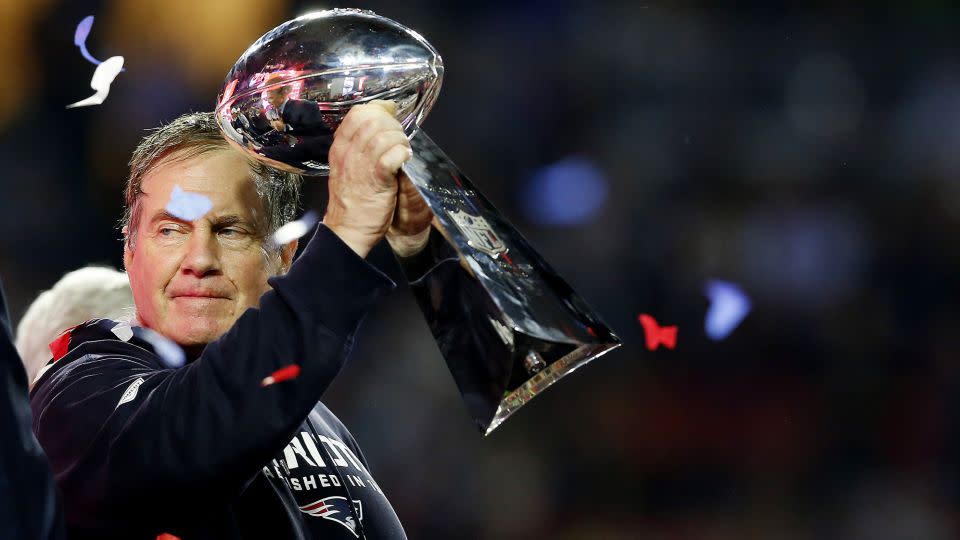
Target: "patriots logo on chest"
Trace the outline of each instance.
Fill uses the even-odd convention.
[[[357,530],[357,523],[354,519],[349,502],[346,497],[338,496],[330,496],[299,507],[302,512],[309,515],[329,520],[336,522],[345,527],[353,533],[355,537],[359,537]],[[362,502],[353,498],[352,505],[358,519],[363,520]]]

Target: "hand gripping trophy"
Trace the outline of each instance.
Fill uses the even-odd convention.
[[[416,297],[471,415],[485,435],[556,380],[622,344],[619,339],[474,186],[419,126],[438,97],[444,67],[438,52],[417,32],[369,11],[338,9],[311,13],[286,22],[266,33],[245,51],[227,75],[217,100],[216,116],[226,138],[255,157],[283,169],[311,176],[324,176],[330,171],[325,160],[336,128],[352,106],[374,100],[394,100],[396,115],[410,140],[414,155],[402,168],[430,207],[439,242],[462,263],[448,265],[452,271],[432,270],[428,286],[415,288]],[[409,279],[421,279],[404,268]]]

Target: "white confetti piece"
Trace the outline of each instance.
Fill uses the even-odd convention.
[[[742,321],[751,310],[751,302],[748,296],[735,284],[719,280],[711,280],[706,284],[705,294],[711,301],[705,320],[705,331],[712,340],[721,340],[728,336]]]
[[[311,230],[318,220],[317,214],[313,211],[308,211],[304,216],[299,219],[286,224],[279,228],[271,238],[272,242],[275,246],[282,246],[294,240],[302,237]]]
[[[171,194],[171,198],[165,207],[166,211],[180,219],[187,221],[194,221],[204,216],[211,210],[213,205],[209,198],[201,194],[183,191],[179,185],[175,185]]]
[[[96,105],[102,104],[108,95],[112,82],[120,72],[122,68],[124,60],[123,56],[115,56],[107,59],[97,66],[92,77],[90,85],[93,90],[95,90],[95,94],[85,99],[69,105],[66,107],[69,108]]]
[[[129,325],[123,324],[119,324],[111,330],[117,337],[123,341],[128,341],[132,338],[133,334],[133,330]]]

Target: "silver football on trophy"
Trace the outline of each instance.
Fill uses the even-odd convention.
[[[436,100],[442,82],[443,62],[437,51],[418,33],[396,22],[369,11],[350,9],[334,9],[310,13],[283,23],[262,36],[243,53],[226,76],[217,98],[216,117],[228,141],[279,168],[306,175],[326,175],[329,171],[326,156],[336,128],[353,105],[380,99],[395,101],[396,113],[408,136],[412,136]]]

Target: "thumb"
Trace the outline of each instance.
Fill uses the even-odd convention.
[[[373,100],[369,102],[370,105],[374,105],[379,107],[392,116],[395,116],[396,112],[396,103],[391,100]]]

